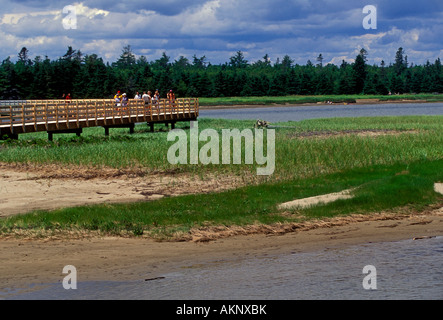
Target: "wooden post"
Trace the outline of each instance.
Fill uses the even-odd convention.
[[[34,130],[37,131],[37,115],[36,108],[37,108],[35,104],[33,105],[34,119]]]
[[[115,116],[114,109],[112,106],[112,112],[113,124],[115,124]],[[120,113],[121,114],[122,109],[122,105],[120,102],[120,111],[119,109]]]
[[[128,116],[128,119],[129,123],[132,122],[131,116],[131,112],[130,108],[131,109],[129,100],[128,99],[126,107]],[[123,121],[122,122],[123,124]]]
[[[55,112],[56,124],[56,128],[59,129],[59,125],[58,121],[59,123],[58,119],[59,121],[58,114],[58,106],[56,103]],[[52,141],[51,139],[50,141]]]
[[[97,102],[95,102],[94,107],[94,113],[93,115],[95,119],[95,125],[97,126],[98,124],[97,119],[98,115],[98,111]]]
[[[46,126],[45,124],[46,130],[50,129],[48,127],[48,113],[47,102],[45,105],[45,118]]]
[[[65,109],[66,124],[66,128],[70,129],[68,128],[70,127],[69,120],[69,111],[70,111],[68,106],[69,104],[65,101],[64,105]],[[58,101],[57,104],[58,106]]]
[[[103,110],[104,124],[107,124],[107,120],[106,107],[106,102],[104,102],[103,105]]]
[[[89,105],[87,104],[85,104],[84,109],[85,107],[85,112],[86,126],[89,126]]]
[[[26,125],[25,127],[26,122],[25,117],[25,113],[24,111],[25,105],[22,105],[22,122],[23,132],[26,132]]]
[[[136,105],[136,121],[139,122],[139,107],[138,100],[135,101]]]
[[[76,114],[77,120],[76,118],[77,122],[77,128],[81,127],[79,125],[79,102],[77,99],[76,104],[76,110],[77,116]],[[84,104],[87,105],[87,103]]]
[[[9,107],[10,111],[10,130],[12,134],[14,134],[13,119],[14,119],[13,116],[13,110],[12,106]]]

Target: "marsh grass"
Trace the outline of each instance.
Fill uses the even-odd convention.
[[[412,116],[410,117],[396,117],[333,119],[323,119],[284,123],[280,129],[278,124],[273,124],[276,128],[276,171],[266,181],[314,176],[323,173],[331,173],[346,169],[381,164],[407,163],[411,161],[440,159],[443,153],[443,116]],[[248,165],[244,163],[237,165],[222,164],[196,165],[187,164],[179,165],[171,165],[167,159],[168,149],[175,143],[167,140],[168,131],[146,132],[146,126],[136,126],[135,134],[131,135],[124,129],[114,129],[109,137],[105,137],[103,131],[98,128],[85,129],[81,137],[70,135],[58,135],[53,142],[48,142],[46,134],[25,134],[20,136],[20,141],[4,141],[0,150],[0,162],[27,164],[54,164],[62,166],[80,166],[98,168],[133,169],[151,171],[186,172],[202,175],[215,172],[237,175],[250,175],[256,173],[257,164]],[[253,129],[254,121],[239,121],[212,119],[200,119],[199,124],[199,131],[209,128],[214,129],[221,134],[221,129]],[[354,132],[366,130],[380,130],[391,131],[395,133],[377,136],[360,136]],[[315,136],[297,139],[297,135],[320,131],[324,134],[321,139]],[[189,123],[182,123],[177,127],[184,129],[189,135]],[[340,135],[335,134],[350,130],[355,133]],[[200,142],[199,149],[207,142]]]
[[[351,214],[364,214],[389,210],[398,207],[412,206],[417,209],[423,208],[433,203],[443,200],[442,196],[434,192],[433,187],[434,181],[443,181],[443,160],[412,163],[408,165],[375,166],[305,179],[300,179],[263,185],[249,186],[225,192],[205,195],[191,195],[161,199],[157,201],[131,204],[107,204],[63,209],[50,212],[37,211],[26,215],[14,216],[0,221],[0,232],[4,234],[29,234],[30,230],[39,234],[51,234],[61,230],[73,232],[97,232],[102,235],[135,236],[146,236],[162,240],[173,239],[178,234],[182,236],[194,228],[213,226],[231,227],[261,224],[266,225]],[[278,204],[299,198],[334,192],[356,187],[354,198],[301,210],[295,209],[284,214],[277,208]]]
[[[283,128],[276,127],[276,170],[272,176],[259,178],[246,187],[220,193],[174,197],[143,203],[86,206],[46,212],[41,211],[0,220],[0,231],[4,236],[14,234],[44,234],[72,232],[82,234],[86,232],[124,236],[146,236],[161,239],[173,239],[187,234],[190,229],[209,226],[238,226],[281,223],[358,213],[367,213],[392,209],[405,206],[420,208],[443,201],[442,197],[433,191],[433,182],[443,181],[443,116],[411,116],[407,117],[385,117],[342,119],[322,119],[280,124]],[[20,135],[20,141],[3,141],[0,148],[0,162],[24,164],[53,164],[61,166],[83,166],[101,168],[107,167],[125,169],[136,168],[149,171],[185,172],[204,177],[206,173],[215,173],[248,176],[255,174],[256,165],[170,165],[167,160],[167,150],[174,142],[167,142],[167,131],[158,130],[154,133],[147,132],[145,126],[136,126],[136,133],[130,136],[127,130],[114,129],[109,137],[104,137],[103,130],[96,128],[86,129],[80,138],[68,135],[56,136],[54,142],[48,142],[45,134]],[[354,198],[303,210],[295,210],[283,213],[277,209],[278,204],[296,199],[339,191],[359,186]],[[244,129],[253,127],[254,122],[207,119],[201,119],[199,123],[199,130],[211,128],[219,131],[226,128]],[[384,134],[377,136],[359,136],[355,131],[382,130]],[[182,123],[178,127],[189,131],[189,124]],[[315,134],[305,137],[299,135],[321,132],[321,138]],[[346,131],[351,131],[345,134],[328,134]]]

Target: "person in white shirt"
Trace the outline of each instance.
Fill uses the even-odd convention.
[[[151,93],[149,90],[146,94],[146,92],[143,93],[142,98],[145,102],[147,104],[151,103]]]

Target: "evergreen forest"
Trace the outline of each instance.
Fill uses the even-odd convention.
[[[173,61],[165,52],[156,61],[148,61],[145,56],[136,57],[130,45],[123,47],[121,55],[115,62],[106,62],[96,54],[85,55],[79,50],[68,47],[66,54],[55,60],[38,56],[31,60],[28,49],[23,46],[14,62],[9,57],[3,60],[0,66],[0,100],[19,99],[58,99],[69,92],[74,99],[112,98],[118,89],[132,97],[138,92],[159,90],[164,98],[168,90],[174,90],[177,97],[206,97],[263,96],[355,94],[376,95],[412,93],[443,93],[443,70],[440,59],[421,65],[410,64],[404,48],[399,48],[393,57],[386,57],[395,61],[388,65],[383,61],[378,65],[371,65],[367,63],[368,52],[362,48],[352,64],[343,60],[341,65],[324,64],[322,54],[303,65],[297,64],[287,55],[272,64],[267,54],[257,62],[247,62],[242,51],[238,51],[223,64],[213,65],[203,56],[198,58],[195,54],[191,60],[183,56]]]

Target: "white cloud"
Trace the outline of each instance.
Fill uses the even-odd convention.
[[[110,12],[105,10],[97,9],[88,7],[83,5],[83,3],[76,3],[72,5],[75,7],[77,15],[84,16],[90,19],[92,19],[97,16],[108,16]]]
[[[184,35],[192,37],[219,35],[224,35],[231,31],[235,25],[242,25],[241,21],[234,22],[230,17],[220,17],[219,12],[220,8],[225,4],[225,0],[211,0],[198,7],[189,9],[178,15],[176,22],[180,25],[179,32]]]

